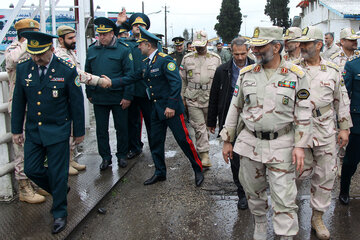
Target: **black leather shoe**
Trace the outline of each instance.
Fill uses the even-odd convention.
[[[132,159],[136,157],[142,153],[142,148],[140,151],[136,152],[135,152],[131,150],[129,151],[127,155],[127,159]]]
[[[71,188],[70,187],[69,185],[67,189],[67,195],[69,193]]]
[[[339,199],[341,204],[346,205],[348,205],[350,200],[349,197],[349,195],[339,195]]]
[[[101,164],[100,165],[100,170],[102,170],[102,171],[107,169],[109,166],[110,165],[112,164],[112,161],[110,160],[103,159]]]
[[[127,166],[128,164],[126,159],[125,158],[121,158],[119,159],[118,160],[118,166],[122,168],[128,167]]]
[[[195,183],[198,188],[202,183],[204,179],[203,173],[201,172],[195,172]]]
[[[241,198],[240,196],[237,204],[238,209],[244,210],[248,209],[248,205],[247,201],[246,196],[242,196]]]
[[[56,234],[60,232],[65,229],[67,222],[67,221],[66,217],[62,217],[64,218],[54,218],[54,221],[52,231],[53,234]]]
[[[144,185],[150,185],[160,181],[165,181],[166,179],[166,177],[164,176],[153,175],[152,177],[144,182]]]

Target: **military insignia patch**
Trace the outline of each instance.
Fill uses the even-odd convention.
[[[75,85],[79,87],[81,86],[79,76],[77,76],[74,81]]]
[[[281,74],[285,75],[288,74],[288,69],[284,67],[281,69]]]
[[[351,33],[354,34],[356,34],[354,30],[355,29],[351,29]]]
[[[64,82],[64,78],[53,78],[49,81],[56,82]],[[50,77],[51,79],[51,76]]]
[[[39,46],[39,42],[36,40],[31,40],[29,45],[31,46],[29,47],[35,47]]]
[[[285,33],[285,36],[289,36],[290,31],[289,30],[288,28]]]
[[[52,90],[52,92],[53,98],[57,98],[58,96],[58,90]]]
[[[31,78],[32,76],[31,72],[28,76],[28,78]]]
[[[302,35],[304,36],[305,34],[306,36],[309,30],[309,28],[307,27],[302,30]]]
[[[152,73],[160,71],[159,70],[159,68],[155,68],[157,69],[151,69],[150,72]]]
[[[34,22],[30,22],[29,25],[31,28],[34,28],[35,26]]]
[[[170,64],[169,62],[167,66],[168,70],[173,71],[176,69],[176,65],[172,62],[170,62]]]
[[[133,57],[131,53],[129,53],[129,58],[132,62],[133,61]]]
[[[300,99],[307,99],[310,95],[309,91],[305,89],[302,89],[297,92],[297,97]]]
[[[346,86],[345,85],[344,79],[341,79],[340,81],[340,85],[342,86]]]
[[[357,51],[355,51],[355,55],[359,55],[359,52]]]
[[[184,70],[183,65],[180,65],[179,69],[182,70]]]
[[[341,52],[340,56],[342,56],[342,57],[346,55],[342,52]]]
[[[238,95],[239,91],[239,87],[240,86],[236,85],[234,90],[234,94],[233,94],[236,98]]]
[[[342,72],[342,76],[345,76],[346,75],[346,71],[345,68]]]
[[[254,69],[254,72],[259,72],[261,67],[259,66],[261,65],[257,65]]]
[[[294,81],[290,81],[284,80],[286,81],[279,81],[278,84],[279,87],[283,87],[295,89],[296,85],[296,82]]]
[[[258,38],[260,33],[260,31],[258,27],[256,28],[255,29],[253,34],[253,38]]]
[[[193,74],[192,70],[189,70],[188,73],[189,77],[192,77],[193,75]]]
[[[284,96],[282,100],[282,104],[284,105],[288,105],[289,101],[289,98],[286,96]]]
[[[326,65],[321,64],[320,67],[321,67],[321,71],[326,71]]]

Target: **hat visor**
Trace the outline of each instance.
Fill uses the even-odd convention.
[[[51,46],[49,46],[42,48],[34,48],[27,46],[27,52],[33,55],[38,55],[43,53],[50,49]]]
[[[202,41],[194,40],[192,45],[195,47],[205,47],[206,46],[208,41],[206,40],[207,41]]]
[[[355,40],[360,38],[360,36],[356,35],[352,35],[348,37],[345,37],[345,39],[350,40]]]
[[[106,33],[114,30],[112,29],[114,28],[105,28],[101,29],[97,28],[96,31],[96,32],[101,33]]]
[[[137,24],[142,24],[146,26],[147,28],[147,24],[143,21],[137,20],[139,21],[134,21],[132,24],[132,25]]]
[[[312,42],[316,40],[316,39],[305,37],[302,37],[292,40],[294,42]]]
[[[182,43],[176,43],[173,45],[178,46],[184,45],[182,44],[185,42],[180,42]]]
[[[253,38],[254,39],[250,39],[248,42],[249,45],[254,46],[264,46],[273,41],[274,40],[269,39],[265,39]]]
[[[149,40],[142,38],[139,39],[135,42],[139,43],[144,42]]]
[[[284,35],[283,40],[294,40],[295,38],[296,37],[285,36]]]

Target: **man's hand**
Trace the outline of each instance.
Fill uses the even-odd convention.
[[[18,144],[16,145],[22,146],[22,145],[24,142],[24,138],[22,133],[20,134],[13,134],[12,137],[13,143]]]
[[[101,77],[99,81],[99,86],[103,88],[108,88],[112,86],[112,82],[110,78],[109,78],[105,75],[101,75]]]
[[[348,130],[340,130],[340,131],[337,138],[337,142],[340,146],[340,148],[341,148],[347,145],[348,144],[350,131]]]
[[[74,140],[75,145],[77,145],[81,143],[82,141],[83,143],[84,137],[85,136],[81,136],[79,137],[74,137],[73,142]]]
[[[213,135],[215,132],[216,127],[208,127],[209,130]]]
[[[298,172],[302,172],[304,166],[304,162],[305,156],[304,150],[303,148],[295,147],[292,152],[292,163],[297,165],[296,169]]]
[[[118,13],[117,20],[117,25],[120,25],[126,21],[127,19],[126,11],[124,7],[123,7],[121,12]]]
[[[172,109],[167,107],[165,110],[164,115],[165,115],[167,119],[174,117],[175,113],[175,110]]]
[[[123,110],[124,110],[130,106],[131,102],[130,100],[122,99],[120,103],[120,105],[121,105]]]
[[[229,159],[233,159],[233,147],[231,143],[229,142],[224,142],[223,147],[222,154],[223,152],[223,157],[225,161],[228,165],[229,162]]]

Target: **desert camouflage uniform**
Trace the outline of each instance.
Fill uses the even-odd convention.
[[[351,56],[347,56],[341,47],[340,51],[337,52],[330,57],[329,60],[333,62],[340,67],[340,71],[342,71],[343,70],[346,63],[352,56],[359,55],[360,53],[360,51],[359,50],[355,50],[353,55]]]
[[[11,115],[13,93],[15,88],[16,76],[16,67],[19,61],[31,56],[26,52],[27,44],[27,40],[20,42],[17,40],[12,42],[12,44],[7,48],[5,52],[6,64],[6,70],[8,75],[9,83],[9,103],[8,110]],[[23,180],[28,179],[24,172],[24,150],[23,146],[19,146],[18,144],[13,144],[15,157],[14,159],[15,167],[15,178],[18,180]]]
[[[297,206],[295,202],[297,191],[295,180],[295,167],[292,163],[292,152],[295,147],[306,148],[311,146],[312,139],[311,130],[311,105],[309,99],[308,83],[304,72],[296,65],[282,59],[280,65],[268,80],[265,70],[259,65],[251,65],[242,69],[237,83],[221,137],[225,141],[233,142],[237,135],[236,142],[233,150],[241,156],[241,165],[239,176],[241,183],[244,187],[248,200],[250,211],[256,216],[265,216],[268,210],[268,204],[266,190],[268,181],[270,188],[272,205],[274,213],[273,218],[274,231],[278,235],[288,236],[297,235],[298,228]],[[261,132],[268,132],[269,139],[261,138]],[[276,139],[275,132],[279,135]]]
[[[303,171],[299,176],[300,180],[313,173],[311,180],[311,198],[310,203],[312,208],[319,211],[324,212],[329,208],[331,201],[331,193],[338,168],[336,153],[336,114],[337,120],[340,130],[344,130],[349,129],[352,125],[349,109],[350,102],[348,96],[344,83],[337,65],[329,61],[322,59],[319,66],[307,66],[303,59],[300,63],[301,67],[305,70],[307,78],[309,82],[311,95],[310,99],[313,106],[313,143],[312,156],[314,160],[313,162],[310,154],[307,153],[306,163]]]

